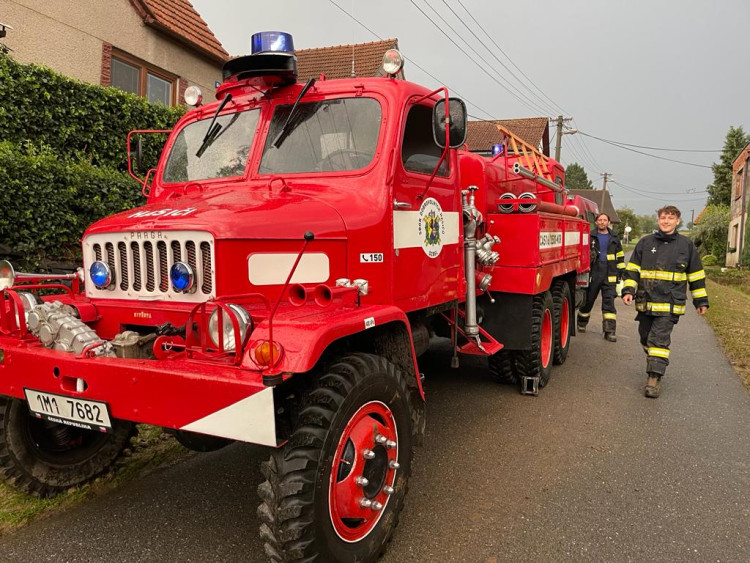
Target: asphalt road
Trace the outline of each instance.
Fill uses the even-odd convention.
[[[587,333],[574,338],[567,363],[555,369],[550,383],[538,397],[521,396],[516,388],[492,382],[481,359],[463,361],[459,371],[448,369],[449,351],[445,346],[429,354],[422,366],[427,375],[428,421],[425,445],[417,450],[413,477],[400,525],[383,561],[458,562],[575,561],[750,562],[750,397],[721,351],[709,325],[691,309],[673,333],[672,363],[664,380],[662,397],[656,400],[643,397],[645,358],[637,340],[634,312],[618,301],[619,323],[617,344],[604,341],[594,314]],[[258,465],[267,456],[262,448],[240,443],[220,451],[196,456],[59,515],[40,521],[0,541],[0,560],[31,562],[264,562],[258,531],[256,487],[261,480]]]

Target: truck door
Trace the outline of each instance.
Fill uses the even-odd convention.
[[[406,310],[415,310],[458,298],[461,285],[463,235],[460,228],[461,199],[455,151],[451,151],[428,188],[428,183],[443,150],[435,144],[432,131],[432,102],[408,106],[399,154],[396,158],[393,186],[394,203],[393,216],[394,261],[392,286],[394,290],[394,302]]]

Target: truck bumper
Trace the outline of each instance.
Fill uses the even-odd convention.
[[[68,353],[45,348],[36,342],[0,337],[0,395],[26,400],[25,389],[106,403],[111,417],[169,428],[195,432],[264,445],[278,446],[275,418],[274,389],[263,385],[260,373],[232,366],[185,360],[141,360],[110,358],[80,358]]]

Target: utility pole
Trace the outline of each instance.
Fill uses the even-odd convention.
[[[572,130],[568,132],[563,132],[563,123],[567,122],[572,120],[572,117],[565,118],[561,115],[557,117],[556,122],[557,132],[556,137],[555,160],[560,163],[561,143],[562,135],[570,133],[577,133],[577,130]]]
[[[606,172],[602,173],[601,176],[603,176],[603,184],[602,191],[605,191],[607,187],[607,182],[608,180],[613,174]]]

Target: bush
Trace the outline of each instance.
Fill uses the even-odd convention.
[[[714,255],[710,254],[708,254],[704,256],[703,255],[702,260],[703,266],[713,266],[717,265],[717,259]]]
[[[0,51],[0,116],[2,140],[19,144],[29,142],[35,145],[48,147],[62,159],[70,161],[86,161],[96,166],[106,166],[127,172],[126,139],[130,131],[140,129],[170,129],[185,112],[184,106],[169,108],[148,103],[144,98],[118,90],[89,84],[66,77],[42,66],[21,64]],[[144,147],[145,162],[155,162],[161,148],[155,139]]]
[[[723,265],[726,256],[728,229],[730,218],[730,211],[728,206],[718,205],[709,205],[703,213],[701,219],[700,223],[696,224],[692,230],[690,236],[694,241],[701,255],[710,254],[717,258]]]
[[[186,109],[182,107],[171,108],[150,104],[143,98],[112,88],[105,88],[68,78],[42,66],[20,64],[0,49],[0,177],[0,258],[12,257],[21,268],[36,268],[42,260],[74,258],[80,255],[79,238],[91,223],[103,217],[143,203],[140,188],[127,174],[127,134],[133,129],[171,129]],[[143,162],[156,163],[164,140],[164,136],[152,136],[143,143]]]
[[[3,141],[0,146],[0,206],[3,212],[0,218],[0,242],[7,247],[5,253],[23,257],[20,264],[27,268],[38,266],[42,260],[62,257],[71,252],[80,254],[79,239],[89,225],[100,218],[143,203],[140,186],[127,174],[111,168],[93,166],[87,162],[70,163],[60,160],[48,146],[40,149],[28,144],[20,147]]]

